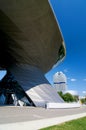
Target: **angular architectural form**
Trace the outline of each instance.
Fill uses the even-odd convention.
[[[63,102],[63,100],[58,96],[44,76],[44,74],[50,70],[53,66],[55,64],[59,61],[63,59],[65,55],[65,50],[64,41],[58,24],[56,20],[54,15],[54,11],[52,9],[48,0],[24,0],[18,1],[12,0],[6,1],[8,0],[1,0],[0,3],[0,65],[1,67],[6,69],[11,72],[14,77],[22,88],[26,94],[26,97],[30,97],[28,99],[31,105],[31,101],[36,106],[44,106],[46,102]]]

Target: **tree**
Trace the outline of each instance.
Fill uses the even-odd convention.
[[[76,96],[72,96],[74,97],[74,101],[77,102],[79,101],[79,96],[75,95]]]
[[[73,96],[69,93],[63,94],[63,92],[61,91],[59,92],[58,93],[62,99],[66,102],[72,102],[76,101],[76,98],[73,97],[75,96]]]
[[[86,104],[86,98],[84,98],[80,99],[80,100],[82,104]]]
[[[63,97],[63,93],[64,92],[60,91],[57,93],[59,94],[62,99]]]
[[[69,93],[67,93],[63,95],[63,97],[64,101],[69,102],[73,102],[74,101],[74,97]]]

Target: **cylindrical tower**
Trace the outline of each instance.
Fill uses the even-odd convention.
[[[57,91],[65,91],[67,88],[67,79],[65,75],[65,74],[62,73],[64,72],[59,72],[55,73],[55,75],[53,77],[54,87],[55,87]]]

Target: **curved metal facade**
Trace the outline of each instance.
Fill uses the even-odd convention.
[[[49,3],[48,0],[23,0],[19,1],[13,0],[1,0],[0,3],[0,66],[9,70],[13,73],[17,69],[14,69],[14,66],[18,65],[18,67],[22,65],[29,65],[40,69],[42,72],[44,74],[50,70],[53,66],[55,64],[65,56],[65,50],[64,41],[57,22],[52,11]],[[20,82],[21,72],[17,71],[17,72],[14,76],[16,77],[17,74],[20,76],[16,79]],[[24,73],[23,72],[23,78],[26,78],[30,83],[29,78],[24,77]],[[25,88],[22,83],[23,90]],[[27,87],[29,90],[29,87],[27,83]],[[40,73],[36,73],[37,76]],[[24,84],[27,81],[23,81]]]

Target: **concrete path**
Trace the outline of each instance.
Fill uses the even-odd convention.
[[[38,129],[53,125],[61,123],[67,121],[74,119],[75,119],[86,116],[86,107],[77,108],[73,109],[48,109],[42,108],[26,107],[11,107],[3,106],[5,107],[0,107],[0,130],[38,130]]]

